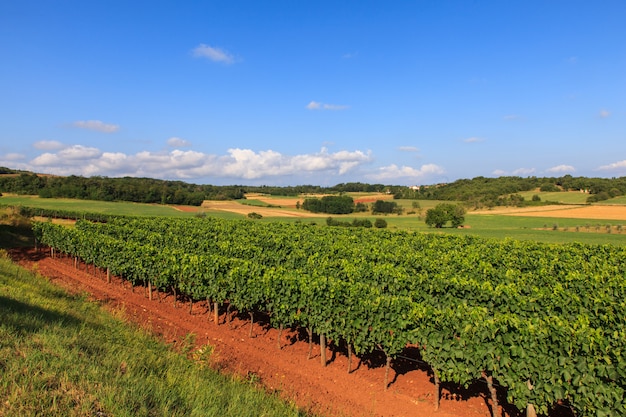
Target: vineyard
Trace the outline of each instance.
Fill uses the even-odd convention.
[[[482,378],[489,386],[494,416],[498,409],[495,385],[505,388],[507,401],[521,410],[529,408],[546,415],[555,404],[569,405],[580,415],[626,415],[626,360],[623,356],[626,339],[626,250],[617,246],[572,244],[558,245],[472,237],[372,230],[350,230],[295,224],[210,219],[116,218],[105,224],[81,220],[72,228],[45,222],[33,224],[38,242],[51,248],[52,253],[63,253],[149,289],[169,290],[180,300],[210,302],[215,323],[219,320],[219,311],[226,311],[226,322],[233,311],[248,312],[251,325],[259,314],[268,315],[274,328],[299,327],[307,330],[312,351],[313,333],[319,336],[322,353],[327,340],[346,346],[349,356],[382,350],[387,358],[387,367],[408,346],[418,347],[423,360],[431,366],[436,384],[448,382],[466,386]],[[328,361],[320,354],[322,366]]]

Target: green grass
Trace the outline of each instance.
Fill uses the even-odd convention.
[[[278,205],[271,205],[263,201],[254,199],[240,199],[235,201],[243,205],[258,207],[272,207],[272,206],[276,207]]]
[[[0,416],[251,416],[299,416],[304,414],[293,407],[262,391],[252,383],[221,375],[208,366],[211,349],[193,350],[190,342],[188,353],[193,359],[173,350],[150,335],[125,323],[82,297],[71,296],[42,278],[15,266],[4,255],[0,258]]]
[[[556,202],[566,204],[587,204],[587,198],[591,195],[577,191],[559,192],[549,192],[528,191],[518,193],[530,202],[534,195],[538,195],[543,202]],[[601,205],[626,204],[626,196],[620,196],[596,203]]]
[[[597,203],[595,204],[612,205],[626,205],[626,196],[620,196],[614,198]]]
[[[31,225],[29,220],[16,214],[13,210],[6,208],[0,208],[0,249],[7,249],[15,247],[26,247],[34,245],[34,234],[33,236]]]
[[[580,191],[556,192],[549,192],[529,191],[517,193],[522,196],[527,200],[530,201],[534,195],[538,195],[542,202],[556,202],[566,204],[587,204],[586,201],[589,196],[589,194],[578,192]]]
[[[141,216],[192,217],[195,213],[180,211],[171,206],[123,202],[112,202],[85,200],[46,198],[40,198],[33,196],[4,196],[0,198],[0,203],[7,205],[24,206],[56,210],[63,210],[83,212],[124,215]]]
[[[405,215],[386,215],[374,216],[370,214],[360,215],[332,216],[343,221],[348,221],[354,218],[368,218],[373,222],[378,218],[383,218],[388,224],[388,229],[395,230],[407,230],[416,232],[462,234],[474,235],[487,238],[529,240],[553,243],[579,242],[593,244],[603,244],[626,245],[626,221],[606,220],[588,220],[542,217],[474,214],[468,213],[465,217],[465,228],[455,229],[448,227],[436,229],[427,226],[424,221],[425,209],[420,220],[419,214]],[[317,224],[326,224],[324,218],[317,219]],[[304,223],[308,223],[314,219],[298,219]],[[611,233],[606,233],[606,225],[611,225]],[[620,234],[617,229],[620,224],[624,227]],[[553,230],[555,224],[557,230]]]
[[[509,238],[521,240],[529,240],[553,243],[561,243],[578,242],[590,244],[612,244],[621,246],[626,245],[626,228],[620,233],[616,232],[618,225],[626,226],[626,222],[611,220],[590,220],[542,217],[532,217],[497,215],[477,215],[467,214],[465,223],[469,228],[450,230],[451,233],[479,235],[483,237],[500,239]],[[606,233],[605,225],[612,225],[611,233]],[[598,226],[600,231],[595,231]]]

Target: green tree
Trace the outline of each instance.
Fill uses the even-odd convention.
[[[461,205],[448,203],[441,203],[433,208],[427,210],[425,222],[429,226],[437,228],[443,228],[449,221],[452,227],[458,227],[464,223],[465,210]]]
[[[374,227],[379,228],[385,228],[387,227],[387,223],[384,219],[380,218],[377,218],[374,223]]]
[[[316,198],[306,198],[301,207],[305,210],[317,213],[318,212],[333,214],[348,214],[354,212],[354,201],[352,197],[348,196],[326,196],[320,199]]]
[[[382,200],[378,200],[373,203],[372,208],[372,214],[388,214],[392,213],[401,214],[403,209],[395,202]]]

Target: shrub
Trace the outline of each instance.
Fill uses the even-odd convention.
[[[379,228],[385,228],[387,227],[387,223],[384,219],[380,218],[377,218],[374,223],[374,227]]]

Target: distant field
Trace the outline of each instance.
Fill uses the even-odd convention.
[[[85,200],[42,198],[34,196],[4,196],[0,198],[0,204],[32,207],[56,210],[62,210],[111,214],[143,216],[159,216],[190,217],[198,211],[196,206],[193,212],[188,212],[180,210],[173,206],[145,204],[125,202],[112,202]]]
[[[542,201],[557,202],[567,204],[586,204],[586,201],[590,194],[582,193],[577,191],[559,192],[548,192],[530,191],[517,193],[526,199],[530,201],[534,195],[538,195]]]
[[[626,205],[626,196],[620,196],[604,201],[598,204],[614,205],[615,204],[622,205]]]
[[[578,191],[558,192],[549,192],[527,191],[518,193],[526,199],[530,201],[534,195],[538,195],[543,202],[556,202],[566,204],[587,204],[587,198],[591,195],[586,193],[582,193]],[[621,196],[597,203],[595,204],[608,205],[622,204],[626,205],[626,196]]]
[[[622,226],[626,227],[626,206],[598,204],[590,205],[562,205],[519,208],[498,208],[467,213],[464,228],[458,229],[447,228],[435,229],[428,227],[424,221],[426,211],[441,202],[429,200],[393,200],[405,209],[403,215],[373,215],[369,212],[346,215],[331,215],[330,217],[346,220],[367,218],[374,222],[378,217],[386,220],[389,229],[439,233],[468,234],[494,238],[508,238],[559,243],[576,241],[597,244],[610,243],[620,245],[626,244],[626,231],[622,230]],[[253,212],[263,215],[262,222],[280,221],[313,223],[324,226],[328,214],[315,214],[296,208],[296,203],[304,201],[304,197],[274,197],[262,195],[255,195],[246,200],[234,201],[206,201],[202,208],[189,206],[181,207],[120,202],[107,202],[61,199],[43,199],[32,197],[5,196],[0,198],[0,203],[55,209],[127,215],[179,217],[192,217],[202,213],[213,217],[239,219],[247,218],[248,214]],[[378,199],[392,199],[388,194],[353,194],[355,201],[372,202]],[[550,196],[566,196],[570,202],[575,202],[580,193],[541,193]],[[541,196],[544,201],[549,197]]]

